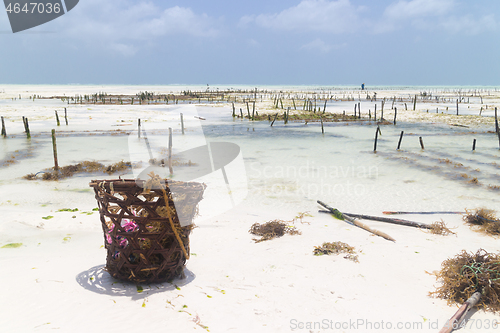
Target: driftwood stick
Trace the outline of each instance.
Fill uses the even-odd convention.
[[[456,329],[460,328],[460,323],[464,320],[467,313],[470,309],[476,305],[479,300],[481,296],[481,292],[475,292],[459,309],[447,322],[443,328],[438,333],[449,333]]]
[[[348,217],[363,219],[389,223],[401,225],[414,227],[427,229],[431,229],[431,226],[427,224],[418,222],[409,221],[409,220],[390,218],[379,217],[366,215],[356,214],[347,213],[343,213],[345,217],[346,216],[350,216]],[[319,210],[319,212],[324,213],[329,213],[329,211],[323,210]]]
[[[341,212],[318,200],[317,203],[319,204],[325,208],[333,215],[338,219],[343,220],[349,223],[367,231],[371,233],[384,238],[390,241],[396,242],[395,241],[395,239],[388,235],[384,233],[377,230],[371,228],[360,222],[349,216],[345,215]]]
[[[463,212],[447,211],[439,211],[421,212],[414,212],[396,211],[383,211],[383,214],[389,215],[404,214],[463,214]]]

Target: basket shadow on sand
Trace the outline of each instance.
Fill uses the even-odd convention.
[[[130,297],[134,300],[142,299],[150,296],[153,294],[176,290],[176,288],[184,286],[192,282],[196,277],[194,273],[185,268],[184,269],[185,279],[177,278],[170,282],[154,283],[140,284],[144,291],[140,292],[138,290],[138,284],[131,282],[114,279],[112,276],[105,271],[105,265],[98,265],[80,273],[76,277],[76,282],[82,287],[94,293],[103,294],[113,296],[121,296]]]

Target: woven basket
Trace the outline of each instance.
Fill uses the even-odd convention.
[[[92,180],[89,185],[94,189],[99,208],[101,222],[104,234],[104,241],[107,251],[106,270],[116,279],[137,282],[166,282],[183,275],[183,269],[186,261],[189,257],[189,235],[192,228],[191,222],[197,212],[197,206],[202,197],[206,186],[201,183],[169,181],[167,185],[154,186],[144,180],[123,180]]]

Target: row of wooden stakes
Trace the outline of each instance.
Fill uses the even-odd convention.
[[[23,116],[23,123],[27,139],[31,139],[31,136],[29,126],[29,122],[27,117]],[[0,135],[4,137],[5,138],[7,138],[7,134],[4,117],[2,115],[1,118],[1,126],[2,126]],[[57,110],[56,109],[55,114],[57,126],[60,126],[60,121]],[[66,125],[68,125],[67,112],[66,108],[64,109],[65,115],[65,121]]]

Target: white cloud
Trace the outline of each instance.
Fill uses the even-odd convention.
[[[477,19],[469,15],[460,17],[451,17],[447,18],[440,23],[440,26],[446,30],[453,33],[465,33],[469,35],[475,35],[483,32],[490,31],[497,31],[500,25],[495,19],[493,14],[490,14]]]
[[[138,50],[138,48],[137,47],[133,45],[129,45],[120,43],[111,43],[109,46],[110,49],[115,51],[125,56],[132,56],[136,54]]]
[[[138,48],[137,44],[143,45],[157,41],[158,37],[177,35],[182,35],[194,37],[215,37],[220,34],[219,21],[204,14],[199,14],[188,8],[177,6],[165,9],[160,8],[150,1],[110,0],[105,1],[97,0],[81,1],[75,9],[68,13],[60,23],[72,39],[83,40],[90,43],[104,47],[127,56],[134,55]]]
[[[334,49],[338,49],[345,45],[335,45],[329,44],[325,42],[321,39],[320,38],[316,38],[316,39],[312,41],[301,46],[301,50],[302,49],[314,52],[328,53],[330,50]]]
[[[245,16],[240,19],[240,26],[248,25],[252,23],[258,26],[275,30],[290,31],[305,31],[324,32],[338,34],[356,31],[362,23],[357,14],[365,8],[363,7],[356,7],[351,4],[349,0],[339,0],[335,1],[319,0],[303,0],[296,6],[284,10],[279,13],[271,14],[263,14],[256,16]]]
[[[417,30],[432,31],[444,31],[450,33],[455,33],[478,34],[487,31],[493,31],[498,29],[499,25],[493,15],[489,15],[477,18],[469,14],[465,15],[457,15],[458,9],[456,0],[400,0],[391,4],[385,9],[382,20],[374,24],[373,32],[378,33],[385,33],[404,28],[406,24]]]
[[[413,0],[409,1],[401,0],[399,2],[393,3],[386,8],[383,15],[387,18],[395,20],[403,20],[403,19],[445,15],[451,11],[455,5],[455,0]]]

